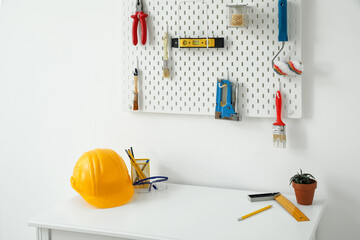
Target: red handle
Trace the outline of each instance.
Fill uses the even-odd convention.
[[[136,15],[133,15],[130,17],[134,19],[133,23],[132,32],[132,36],[133,44],[136,46],[138,43],[137,31],[138,21],[139,21],[137,15],[137,13],[134,14]]]
[[[276,102],[275,100],[276,106],[277,119],[276,122],[272,125],[284,126],[285,126],[285,125],[282,120],[281,118],[282,108],[282,101],[281,92],[279,91],[277,91],[276,96]]]
[[[139,15],[142,31],[142,36],[141,41],[143,45],[145,45],[147,40],[147,30],[146,17],[148,17],[148,15],[142,12],[141,11]]]
[[[141,41],[143,45],[145,45],[147,40],[147,30],[146,17],[148,17],[148,15],[142,12],[136,12],[135,15],[133,15],[130,17],[134,19],[133,23],[132,32],[133,44],[136,46],[138,43],[137,29],[139,20],[140,19],[142,34]],[[139,14],[139,18],[138,16]]]

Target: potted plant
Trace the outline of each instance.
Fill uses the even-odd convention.
[[[302,205],[311,205],[313,201],[315,190],[317,186],[317,182],[313,176],[311,174],[307,173],[303,173],[301,169],[300,168],[300,173],[298,173],[292,177],[290,179],[290,185],[292,184],[293,187],[295,191],[296,198],[298,203]]]

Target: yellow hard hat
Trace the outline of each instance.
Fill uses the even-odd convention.
[[[72,187],[90,204],[100,208],[107,208],[116,207],[127,203],[132,197],[134,193],[134,189],[126,166],[123,159],[114,151],[110,149],[97,149],[84,153],[77,162],[74,169],[73,174],[70,180]]]

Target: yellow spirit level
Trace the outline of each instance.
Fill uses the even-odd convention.
[[[172,47],[175,48],[179,48],[179,44],[180,46],[180,48],[224,48],[224,38],[179,38],[172,38]]]

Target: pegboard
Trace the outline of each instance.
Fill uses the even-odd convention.
[[[239,112],[242,117],[275,117],[275,94],[281,83],[281,89],[283,100],[283,118],[300,118],[302,114],[301,76],[291,77],[285,77],[277,75],[272,68],[271,61],[282,45],[278,41],[278,0],[205,0],[207,5],[197,2],[185,2],[178,7],[179,0],[142,0],[144,7],[144,12],[150,15],[147,19],[148,29],[148,42],[143,46],[140,42],[136,47],[132,43],[132,20],[129,16],[135,13],[135,0],[126,0],[123,14],[124,30],[124,53],[123,104],[125,108],[131,110],[134,87],[133,74],[134,68],[138,65],[139,73],[139,101],[140,111],[145,112],[203,115],[214,115],[216,99],[216,82],[218,78],[228,79],[239,83],[238,104]],[[283,51],[278,57],[277,61],[301,60],[301,0],[288,0],[288,29],[289,39]],[[208,31],[209,37],[225,37],[225,48],[217,49],[185,49],[171,48],[171,38],[182,37],[206,37],[206,7],[208,14]],[[228,11],[227,4],[249,4],[249,28],[228,28]],[[169,66],[171,74],[171,79],[163,79],[163,35],[168,28],[169,44]]]

